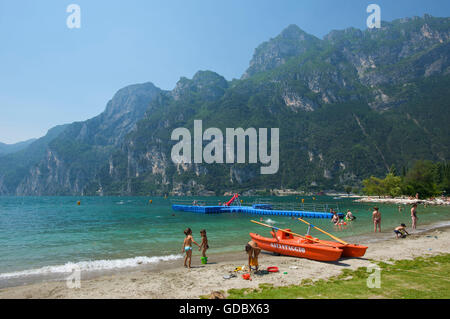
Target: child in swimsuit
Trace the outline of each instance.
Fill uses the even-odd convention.
[[[346,215],[346,219],[349,221],[352,221],[357,218],[355,216],[354,217],[350,210],[348,210]]]
[[[206,250],[209,249],[208,241],[205,228],[199,232],[202,238],[202,241],[199,247],[199,250],[202,250],[202,257],[206,257]]]
[[[196,243],[192,236],[192,230],[188,227],[184,232],[185,236],[186,236],[184,240],[183,245],[182,251],[186,253],[186,255],[184,261],[184,267],[191,268],[192,247],[192,243],[196,244],[199,248],[201,246],[197,243]]]
[[[406,231],[406,226],[405,224],[401,224],[401,225],[397,227],[394,230],[394,232],[396,235],[397,240],[399,237],[403,238],[407,237],[405,236],[410,234]]]
[[[340,218],[339,217],[337,213],[336,212],[332,212],[333,214],[332,220],[331,221],[336,225],[340,224],[339,223]]]
[[[245,249],[248,255],[248,263],[250,273],[253,267],[251,266],[255,267],[255,271],[257,271],[259,267],[258,261],[258,257],[262,249],[258,247],[257,243],[252,240],[245,245]]]

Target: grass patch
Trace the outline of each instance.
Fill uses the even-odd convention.
[[[300,284],[283,287],[276,287],[266,284],[260,285],[258,289],[228,289],[228,299],[294,299],[298,298],[319,299],[370,299],[374,298],[397,299],[450,299],[450,253],[426,258],[420,257],[413,260],[401,260],[393,263],[373,262],[381,268],[381,288],[370,288],[366,285],[369,274],[364,266],[354,270],[345,269],[340,275],[324,280],[313,281],[309,279],[303,280]]]

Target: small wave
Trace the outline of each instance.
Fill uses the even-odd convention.
[[[63,265],[47,266],[41,268],[15,272],[5,273],[0,274],[0,279],[5,279],[40,275],[72,273],[74,270],[87,271],[91,271],[110,270],[123,268],[134,267],[141,265],[150,264],[166,261],[181,259],[183,255],[170,255],[166,256],[153,256],[155,257],[140,256],[132,258],[109,260],[83,261],[75,263],[69,262]]]
[[[434,228],[446,227],[450,226],[450,221],[441,221],[443,222],[439,222],[434,225]]]
[[[272,225],[276,223],[275,221],[270,219],[269,217],[265,222]]]

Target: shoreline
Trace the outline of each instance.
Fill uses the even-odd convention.
[[[261,276],[252,275],[252,282],[241,279],[242,272],[237,273],[237,278],[224,279],[223,276],[230,274],[234,269],[247,263],[247,258],[244,251],[239,254],[235,252],[217,255],[209,254],[210,263],[201,266],[198,255],[193,256],[193,267],[190,271],[183,267],[181,259],[149,265],[144,265],[139,269],[134,269],[105,272],[101,274],[81,274],[81,289],[68,289],[65,281],[47,281],[0,289],[0,299],[9,298],[17,299],[28,298],[48,298],[52,299],[66,298],[70,299],[87,298],[165,298],[186,299],[197,298],[202,295],[207,295],[214,291],[244,288],[256,288],[262,283],[267,283],[282,286],[297,284],[303,279],[324,279],[337,275],[344,269],[355,269],[359,267],[366,267],[371,264],[370,260],[409,259],[421,256],[450,253],[450,248],[447,244],[450,240],[450,224],[445,222],[431,224],[428,229],[421,225],[415,233],[405,239],[393,239],[394,235],[390,231],[375,235],[374,234],[357,237],[360,243],[367,243],[369,248],[364,258],[354,259],[345,259],[332,263],[327,263],[298,258],[282,256],[275,256],[269,253],[262,252],[260,256],[260,265],[262,270],[270,266],[276,266],[280,267],[280,272]]]
[[[120,275],[126,273],[143,271],[156,272],[163,270],[182,268],[184,255],[151,256],[144,256],[130,257],[121,259],[103,260],[87,260],[74,263],[70,261],[64,264],[51,265],[39,268],[35,268],[4,273],[0,273],[0,290],[49,282],[60,282],[65,281],[78,264],[81,274],[82,280],[90,280],[106,276],[111,276]],[[222,262],[233,262],[246,263],[246,255],[242,247],[242,250],[220,251],[212,251],[208,253],[209,261],[213,260],[217,263]],[[363,234],[343,236],[343,233],[340,237],[348,242],[368,244],[388,240],[392,238],[391,231],[384,231],[375,235],[371,232]],[[437,222],[424,224],[415,230],[414,234],[418,234],[432,230],[437,228],[450,227],[450,219]],[[103,263],[120,264],[126,263],[125,266],[98,268],[94,268]],[[193,265],[200,264],[198,254],[195,250],[193,257]],[[150,259],[156,259],[156,262],[144,262]]]
[[[398,197],[394,198],[382,198],[371,196],[358,196],[358,199],[353,200],[353,202],[366,203],[394,204],[399,205],[408,205],[419,204],[439,206],[450,206],[450,201],[441,199],[442,198],[436,198],[432,200],[430,199],[422,199]],[[352,198],[357,198],[355,197],[349,197]]]

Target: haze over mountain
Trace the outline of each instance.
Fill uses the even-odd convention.
[[[8,144],[2,143],[0,141],[0,156],[3,155],[17,152],[28,147],[31,143],[35,141],[37,139],[30,139],[28,140],[12,144]]]
[[[354,28],[332,31],[322,39],[309,35],[295,25],[290,25],[276,37],[260,45],[256,50],[248,68],[240,80],[228,81],[213,71],[199,71],[192,79],[182,78],[172,91],[161,90],[150,83],[133,85],[119,90],[100,115],[90,120],[57,127],[19,152],[0,156],[0,195],[96,195],[193,194],[221,194],[231,190],[240,191],[268,188],[288,188],[309,190],[328,189],[342,189],[345,185],[359,187],[362,179],[372,175],[384,175],[393,164],[398,168],[410,166],[418,158],[444,162],[450,158],[449,110],[450,98],[450,19],[425,16],[382,22],[382,28],[362,31]],[[169,157],[174,142],[170,141],[171,132],[178,127],[192,128],[194,119],[203,119],[203,128],[218,127],[225,132],[225,128],[280,127],[280,170],[275,175],[259,175],[259,164],[209,164],[174,165]]]

